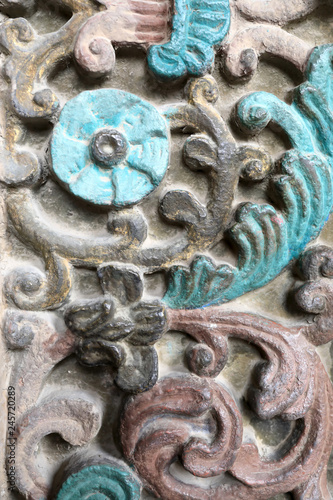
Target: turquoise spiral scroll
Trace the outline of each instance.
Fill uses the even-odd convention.
[[[229,0],[175,0],[172,32],[170,41],[165,44],[152,46],[149,51],[147,59],[150,70],[161,80],[165,81],[175,79],[187,74],[195,76],[200,76],[206,73],[214,63],[214,46],[221,43],[228,31],[230,23],[230,13]]]
[[[223,265],[217,268],[207,256],[197,256],[189,269],[182,266],[175,266],[171,269],[167,291],[163,300],[171,308],[197,308],[220,304],[231,300],[245,293],[263,286],[278,275],[292,259],[297,258],[306,245],[318,235],[331,212],[333,203],[333,117],[332,113],[333,97],[333,44],[315,47],[310,57],[305,74],[307,80],[295,89],[292,104],[288,105],[273,95],[265,92],[256,92],[244,98],[238,105],[237,114],[240,125],[252,133],[260,133],[271,121],[284,130],[293,148],[286,152],[280,163],[278,174],[271,179],[270,193],[275,205],[248,203],[239,207],[236,216],[236,222],[230,232],[230,236],[237,247],[239,256],[237,266]]]
[[[139,483],[127,468],[113,467],[109,465],[103,464],[89,466],[70,476],[63,485],[57,496],[57,500],[139,500],[141,492]]]

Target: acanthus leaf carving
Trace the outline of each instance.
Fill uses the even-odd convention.
[[[281,458],[268,460],[260,457],[257,447],[251,443],[243,443],[236,452],[236,457],[226,469],[240,481],[236,484],[224,483],[207,488],[188,483],[171,472],[170,467],[173,461],[181,455],[181,464],[195,476],[218,475],[224,469],[218,452],[211,449],[207,462],[208,470],[204,469],[206,457],[201,456],[201,470],[193,469],[188,448],[192,449],[194,424],[193,417],[197,418],[202,412],[200,402],[206,399],[214,386],[217,395],[223,393],[222,387],[206,378],[198,379],[183,376],[163,379],[148,393],[134,397],[127,402],[121,424],[124,454],[133,464],[158,497],[174,499],[182,498],[186,495],[193,499],[217,497],[267,499],[275,494],[292,491],[300,498],[329,498],[325,477],[326,466],[332,446],[331,415],[331,401],[332,387],[324,368],[315,352],[300,333],[274,324],[263,318],[238,313],[228,314],[215,307],[204,311],[169,311],[169,327],[174,330],[185,331],[204,342],[211,337],[228,335],[253,341],[269,361],[259,367],[258,390],[249,392],[250,401],[255,411],[266,419],[278,414],[288,419],[296,420],[295,437],[289,450],[284,452]],[[180,430],[188,424],[189,435]],[[169,421],[167,428],[164,423],[167,413]],[[304,342],[304,349],[300,349],[300,341]],[[256,333],[252,330],[254,326],[258,329]],[[308,355],[308,359],[304,359],[304,352]],[[209,442],[217,443],[216,438]],[[276,350],[280,344],[280,353]],[[179,414],[182,418],[179,424]]]
[[[329,135],[332,125],[332,118],[330,88],[332,77],[330,62],[332,45],[318,47],[314,50],[308,63],[306,74],[307,81],[295,90],[292,105],[287,105],[271,94],[263,92],[254,93],[242,99],[237,105],[237,118],[240,126],[252,134],[257,134],[271,123],[276,124],[287,133],[292,149],[284,154],[279,164],[280,175],[272,178],[270,196],[279,209],[272,205],[262,205],[247,203],[239,206],[236,215],[236,222],[229,231],[229,236],[239,249],[238,263],[236,267],[224,266],[218,267],[214,276],[213,265],[204,257],[197,259],[190,269],[179,266],[171,268],[169,286],[164,300],[169,307],[177,308],[181,307],[192,308],[218,304],[231,300],[246,292],[264,285],[283,270],[288,263],[299,256],[307,243],[318,236],[332,209],[332,150]],[[193,284],[200,280],[201,273],[208,264],[211,268],[206,290],[197,290],[193,297]],[[326,88],[324,81],[328,81]]]

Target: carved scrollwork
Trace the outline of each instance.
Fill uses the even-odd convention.
[[[260,92],[249,95],[240,101],[237,108],[238,122],[242,128],[253,134],[257,134],[271,123],[275,123],[287,133],[293,149],[285,153],[278,165],[280,174],[272,178],[269,194],[279,209],[272,205],[262,205],[247,203],[240,206],[236,213],[236,222],[230,229],[229,236],[239,249],[239,260],[236,269],[226,264],[215,268],[210,259],[204,256],[197,257],[189,269],[182,266],[176,266],[171,269],[168,290],[163,300],[172,308],[184,307],[191,308],[216,304],[228,301],[248,291],[264,285],[280,272],[293,259],[299,256],[306,244],[317,236],[330,213],[332,208],[332,147],[329,135],[332,125],[332,106],[330,93],[325,86],[322,75],[325,68],[328,81],[332,80],[331,60],[332,44],[314,49],[306,71],[307,81],[295,90],[293,102],[290,107],[271,94]],[[201,288],[195,288],[198,281],[204,284]]]
[[[298,69],[303,72],[305,69],[312,49],[311,46],[304,41],[276,26],[259,25],[260,24],[246,29],[237,33],[229,43],[226,48],[225,61],[225,67],[228,75],[234,78],[240,78],[251,77],[257,68],[260,55],[267,54],[273,56],[278,56],[291,63]]]
[[[214,46],[221,43],[228,31],[230,22],[229,0],[217,2],[206,0],[198,2],[194,0],[176,0],[174,5],[166,0],[155,0],[148,3],[141,0],[124,3],[117,0],[104,2],[107,10],[99,13],[88,20],[79,32],[75,45],[75,57],[80,66],[91,76],[98,77],[106,74],[113,70],[115,62],[115,53],[112,44],[116,46],[133,45],[138,45],[148,51],[147,60],[149,68],[156,77],[163,81],[173,80],[186,75],[200,76],[204,74],[212,67],[214,60]],[[171,35],[168,25],[172,24]],[[172,19],[170,23],[171,11]]]
[[[36,463],[35,454],[40,441],[48,434],[57,433],[61,435],[64,440],[75,446],[81,446],[89,442],[99,431],[101,424],[101,409],[99,401],[87,394],[71,390],[67,391],[62,390],[60,393],[54,392],[50,397],[43,400],[37,405],[26,412],[18,423],[18,428],[16,438],[16,455],[19,465],[16,470],[16,488],[30,499],[46,499],[50,486],[40,473]]]
[[[272,0],[267,1],[263,10],[261,0],[235,0],[235,8],[245,17],[257,23],[271,23],[271,25],[263,24],[255,24],[244,29],[240,29],[224,47],[225,55],[225,69],[230,77],[237,78],[251,77],[257,68],[259,57],[263,54],[280,57],[289,62],[303,72],[306,68],[312,49],[311,45],[278,26],[282,26],[293,20],[300,18],[313,11],[321,4],[328,4],[327,0],[296,0],[291,3],[285,0],[280,1]]]
[[[0,162],[0,182],[10,187],[34,185],[41,178],[42,172],[41,166],[37,156],[20,145],[20,141],[24,138],[24,131],[18,120],[10,114],[8,103],[4,108],[4,139],[1,144],[2,148],[2,156]]]
[[[128,400],[126,405],[121,423],[121,436],[124,453],[127,459],[134,463],[141,476],[147,480],[150,475],[150,485],[154,485],[154,491],[166,498],[172,498],[165,495],[166,489],[162,483],[158,489],[156,482],[157,477],[162,473],[162,468],[167,467],[177,455],[181,455],[184,468],[196,476],[205,477],[216,475],[228,469],[233,463],[241,442],[242,430],[240,415],[235,404],[228,394],[216,382],[199,379],[185,375],[181,377],[170,377],[160,380],[156,386],[150,391],[141,396]],[[205,439],[191,437],[191,425],[199,424],[212,413],[215,432],[210,443]],[[168,418],[168,426],[167,430],[161,425],[150,427],[151,420],[162,418]],[[145,429],[144,435],[140,433]]]
[[[8,294],[19,307],[31,309],[45,309],[57,307],[63,303],[69,293],[71,284],[70,275],[71,265],[76,266],[97,267],[106,261],[119,260],[141,266],[152,271],[169,266],[172,261],[190,257],[199,249],[207,248],[217,242],[230,222],[234,192],[240,172],[243,177],[246,168],[255,168],[257,173],[249,174],[257,178],[267,175],[270,169],[270,160],[265,153],[254,148],[237,148],[234,140],[222,119],[213,106],[218,96],[216,84],[211,77],[192,81],[188,90],[188,104],[169,108],[163,113],[172,130],[191,126],[197,133],[188,138],[184,147],[184,160],[191,170],[201,170],[205,172],[210,182],[210,198],[206,207],[187,191],[176,190],[167,192],[160,201],[160,213],[168,223],[182,226],[185,230],[185,234],[177,243],[164,247],[140,248],[147,236],[146,223],[140,211],[134,209],[117,213],[110,211],[107,229],[112,235],[98,237],[93,240],[80,234],[59,232],[56,226],[49,224],[47,217],[34,199],[31,191],[23,189],[9,193],[7,199],[8,214],[18,237],[42,255],[46,262],[46,278],[37,276],[35,272],[27,277],[24,273],[14,272],[8,279],[7,286]],[[145,175],[148,167],[141,157],[139,168]],[[31,280],[33,290],[25,290]]]
[[[77,8],[82,8],[83,12],[75,14],[61,29],[55,32],[41,36],[37,35],[27,20],[23,18],[10,19],[2,23],[0,27],[0,47],[10,56],[5,65],[5,73],[11,83],[11,100],[13,108],[18,115],[25,119],[52,120],[59,109],[60,103],[59,99],[47,85],[47,78],[58,63],[70,55],[73,48],[73,37],[83,21],[89,10],[85,13],[83,4],[78,3]],[[26,57],[27,52],[33,53],[33,58]]]
[[[282,26],[307,14],[328,0],[266,0],[265,9],[255,0],[147,0],[60,0],[53,21],[42,27],[49,5],[39,14],[35,0],[0,0],[0,9],[5,19],[0,25],[0,46],[8,89],[1,118],[3,149],[0,174],[7,209],[10,252],[4,286],[10,309],[6,310],[3,331],[8,358],[10,393],[16,397],[15,426],[8,433],[16,447],[14,488],[28,500],[110,498],[138,500],[147,493],[169,500],[264,500],[289,492],[298,500],[328,500],[327,466],[333,443],[333,388],[315,347],[332,340],[333,250],[324,246],[305,247],[318,236],[333,208],[332,44],[315,47],[293,35],[299,28]],[[281,57],[303,72],[305,81],[290,94],[289,105],[268,92],[256,92],[241,98],[228,119],[220,115],[232,105],[218,100],[222,77],[210,77],[218,45],[225,54],[225,68],[231,78],[251,77],[264,54]],[[303,315],[293,327],[291,320],[284,325],[263,317],[214,307],[266,285],[297,258],[294,298]],[[227,370],[229,339],[239,339],[258,351],[244,387],[235,391]],[[133,73],[118,75],[131,66],[132,55],[125,49],[110,82],[106,77],[115,67],[115,48],[134,46],[147,52],[147,65],[155,80],[142,71],[144,89],[134,82],[129,85],[138,95],[124,91]],[[288,436],[272,450],[258,440],[249,415],[272,424],[287,420]],[[268,139],[245,140],[244,133],[254,137],[270,126],[289,144],[278,160],[257,145]],[[51,442],[43,439],[54,432],[76,448],[44,469],[38,466]],[[35,252],[46,265],[16,267],[17,256],[33,260]],[[180,81],[173,86],[163,84],[191,75],[199,78],[187,80],[184,102],[178,95]],[[67,386],[64,372],[83,379],[75,389]],[[183,373],[170,374],[184,354]],[[72,58],[76,66],[69,65],[61,78],[53,77]],[[91,394],[84,383],[101,378]],[[156,107],[156,93],[163,93],[164,107]],[[182,148],[182,165],[176,165],[179,143]],[[121,455],[130,466],[110,455]],[[49,193],[54,204],[46,204]],[[53,208],[61,205],[58,215]]]
[[[102,2],[108,10],[96,14],[88,20],[80,30],[76,39],[74,54],[78,63],[90,76],[99,77],[112,71],[115,64],[115,53],[112,43],[116,46],[127,45],[137,45],[147,48],[152,45],[165,42],[168,38],[168,26],[170,15],[170,6],[168,0],[155,0],[151,2],[140,1],[120,2],[116,0]]]
[[[44,383],[47,377],[55,365],[73,353],[75,349],[76,339],[74,335],[68,330],[57,330],[48,319],[29,312],[23,312],[15,310],[7,310],[3,328],[7,345],[13,352],[22,350],[18,361],[15,365],[11,372],[10,381],[11,386],[16,387],[16,415],[18,418],[31,407],[35,405]]]
[[[68,261],[53,253],[44,253],[45,261],[45,274],[34,268],[22,268],[16,269],[8,275],[6,283],[6,293],[19,308],[29,310],[40,310],[56,308],[63,304],[66,299],[71,287],[71,267]]]
[[[294,490],[296,498],[329,498],[325,476],[325,465],[328,460],[332,445],[331,418],[330,420],[332,387],[324,368],[316,354],[299,331],[290,330],[265,319],[245,314],[227,314],[214,308],[203,311],[169,311],[169,328],[187,332],[198,340],[209,343],[215,350],[216,357],[220,357],[219,340],[228,335],[252,341],[257,345],[267,361],[258,368],[258,389],[249,391],[249,399],[255,411],[264,419],[279,415],[298,422],[296,434],[289,451],[276,460],[269,460],[261,458],[255,444],[245,443],[235,449],[229,445],[228,450],[234,450],[236,458],[226,464],[219,455],[221,448],[217,446],[218,438],[210,439],[215,449],[210,451],[208,458],[200,451],[200,469],[193,468],[191,451],[200,443],[192,437],[194,426],[198,427],[198,416],[202,414],[202,402],[214,391],[218,398],[222,396],[224,390],[216,383],[189,377],[169,378],[159,381],[152,391],[129,400],[125,408],[121,426],[124,453],[157,496],[168,499],[180,499],[186,496],[192,499],[219,497],[230,499],[239,498],[267,499],[275,494]],[[182,465],[195,476],[217,475],[226,469],[240,482],[231,484],[225,483],[207,488],[187,482],[171,473],[170,466],[177,457],[181,457]],[[229,424],[223,420],[224,429],[229,429]],[[216,408],[214,403],[210,401],[209,408]],[[168,418],[167,428],[164,423],[167,414]],[[234,422],[234,432],[239,428]],[[216,423],[216,429],[221,429],[220,425]]]
[[[316,381],[316,356],[315,352],[298,330],[289,329],[268,320],[263,321],[260,317],[235,313],[223,313],[217,308],[208,308],[204,310],[184,311],[168,311],[169,328],[186,332],[196,339],[199,343],[187,352],[189,365],[192,370],[202,376],[215,376],[220,372],[227,360],[228,352],[226,340],[230,337],[234,337],[253,342],[264,355],[265,362],[260,362],[256,368],[256,375],[257,387],[250,386],[248,398],[256,412],[262,418],[271,418],[277,415],[282,415],[286,418],[301,418],[308,410],[313,400]],[[209,360],[204,367],[201,360]]]

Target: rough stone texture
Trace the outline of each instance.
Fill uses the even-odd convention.
[[[287,499],[292,491],[294,499],[326,499],[333,490],[330,462],[326,488],[326,466],[332,445],[332,389],[326,373],[332,374],[331,319],[332,220],[321,229],[331,210],[330,170],[332,154],[330,135],[332,111],[330,48],[312,50],[314,46],[332,42],[332,8],[327,2],[313,12],[319,2],[265,2],[231,1],[231,24],[227,35],[227,2],[179,2],[179,18],[173,18],[172,2],[152,1],[90,3],[65,1],[63,6],[6,0],[1,5],[0,41],[6,81],[2,81],[1,137],[4,141],[0,177],[6,187],[9,222],[2,225],[7,252],[1,264],[7,302],[0,355],[7,361],[2,380],[5,391],[10,383],[16,386],[17,410],[17,485],[21,493],[6,493],[4,476],[0,478],[3,499],[56,497],[63,483],[75,484],[77,474],[95,484],[95,467],[101,467],[107,476],[125,485],[125,498],[143,498],[220,498]],[[50,141],[62,108],[83,91],[94,96],[100,89],[115,97],[127,92],[151,104],[170,133],[171,165],[140,205],[109,211],[86,203],[67,192],[50,171]],[[189,18],[206,26],[198,37],[197,24],[191,34],[199,40],[207,30],[206,45],[194,44],[184,57],[187,40],[183,30]],[[181,40],[182,57],[167,69],[159,64],[154,76],[154,52],[164,51],[173,63],[175,41]],[[223,295],[233,281],[233,272],[242,268],[234,294]],[[111,166],[110,150],[96,152],[100,164]],[[289,237],[271,231],[285,221]],[[211,45],[222,42],[222,50],[215,50],[215,67]],[[183,80],[170,83],[170,78],[183,74]],[[200,77],[187,82],[187,73]],[[81,498],[75,485],[73,498]],[[273,131],[264,127],[273,121]],[[184,293],[177,296],[177,285]]]

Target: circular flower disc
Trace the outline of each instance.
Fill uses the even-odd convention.
[[[100,90],[84,92],[66,103],[60,115],[59,121],[54,130],[51,145],[52,168],[56,176],[69,192],[85,200],[98,205],[111,205],[117,207],[124,207],[138,202],[156,188],[161,181],[167,169],[169,161],[169,134],[166,122],[154,106],[132,94],[114,89],[100,89]]]

